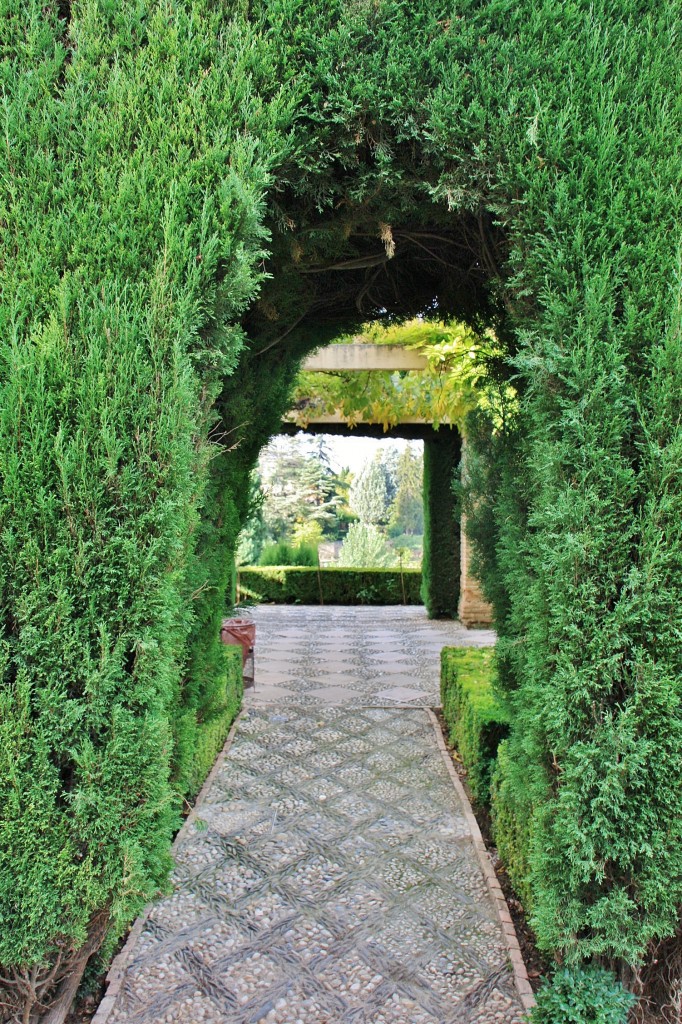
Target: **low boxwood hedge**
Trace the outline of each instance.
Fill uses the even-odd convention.
[[[496,698],[493,688],[493,679],[495,671],[495,656],[492,648],[482,649],[445,647],[441,653],[441,696],[444,716],[450,740],[457,750],[468,773],[468,780],[475,800],[488,804],[490,799],[490,781],[500,742],[508,735],[509,730],[507,714]]]
[[[515,766],[509,755],[508,745],[509,721],[506,711],[497,698],[493,686],[496,669],[494,649],[443,648],[441,655],[441,694],[444,717],[450,741],[457,750],[468,773],[468,779],[473,798],[490,809],[493,837],[501,860],[513,886],[528,911],[532,908],[532,895],[529,883],[529,854],[531,838],[531,823],[525,810],[517,805],[518,784],[513,777]]]
[[[370,569],[287,567],[247,567],[238,570],[238,599],[260,602],[312,604],[371,605],[420,604],[421,571],[414,569],[395,570],[391,569]]]
[[[199,791],[225,742],[231,726],[240,709],[243,691],[242,654],[241,646],[223,645],[224,671],[220,686],[221,698],[211,707],[205,709],[205,717],[197,722],[195,747],[189,774],[189,787],[188,794],[191,798]]]
[[[533,899],[529,861],[532,837],[532,817],[527,806],[520,806],[518,801],[519,785],[519,771],[510,752],[509,741],[505,739],[500,743],[490,782],[490,810],[493,838],[499,855],[514,889],[518,895],[527,913],[533,912]]]

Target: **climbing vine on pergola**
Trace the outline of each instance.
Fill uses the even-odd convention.
[[[423,356],[427,365],[419,371],[374,369],[362,371],[329,370],[321,373],[301,370],[296,379],[290,414],[294,422],[303,428],[318,416],[336,414],[351,427],[362,421],[380,424],[386,429],[404,420],[423,420],[437,427],[442,423],[463,425],[466,416],[484,397],[483,383],[486,361],[496,353],[496,342],[493,336],[480,337],[463,325],[448,325],[424,319],[386,326],[379,322],[366,326],[362,333],[338,339],[339,343],[394,345],[403,346]]]

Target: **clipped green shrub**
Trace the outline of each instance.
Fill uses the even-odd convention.
[[[492,364],[488,430],[466,436],[480,459],[479,488],[469,506],[472,531],[482,544],[486,595],[495,601],[501,671],[512,721],[500,791],[502,833],[514,834],[510,813],[529,835],[513,844],[523,850],[539,945],[575,962],[599,955],[633,964],[650,957],[658,939],[675,934],[682,904],[682,650],[679,627],[682,568],[682,317],[679,235],[682,212],[679,89],[670,108],[669,81],[679,79],[679,12],[671,4],[598,2],[555,6],[536,6],[529,20],[522,4],[505,6],[509,26],[485,37],[499,68],[512,66],[507,122],[498,129],[526,157],[503,175],[517,182],[522,196],[510,235],[509,299],[515,306],[503,338],[507,362]],[[521,84],[525,67],[537,92],[534,104]],[[526,111],[526,134],[511,127],[523,119],[517,99]],[[539,27],[542,22],[548,60],[542,60]],[[492,162],[490,135],[480,134]]]
[[[629,1011],[635,1001],[635,997],[625,989],[609,971],[595,966],[586,968],[578,967],[557,969],[550,980],[544,982],[536,995],[536,1005],[531,1011],[528,1017],[529,1024],[626,1024]]]
[[[400,571],[391,569],[368,570],[335,568],[314,569],[303,567],[249,567],[238,570],[238,594],[240,599],[258,602],[347,605],[370,604],[375,605],[420,604],[420,570],[404,569],[401,577]],[[403,602],[403,584],[406,598]]]
[[[460,545],[458,501],[454,489],[461,450],[460,436],[454,431],[444,431],[443,435],[424,441],[424,473],[423,480],[424,526],[422,568],[422,597],[429,618],[456,618],[460,585]]]
[[[218,686],[213,687],[215,696],[213,706],[203,707],[198,722],[195,746],[187,792],[190,799],[198,792],[224,744],[231,726],[240,710],[243,692],[242,649],[238,646],[222,644],[224,671],[221,679],[217,680]]]
[[[495,655],[492,649],[444,647],[441,652],[441,672],[440,689],[444,717],[450,741],[458,752],[467,771],[469,785],[475,799],[487,805],[490,798],[490,781],[500,743],[509,733],[508,716],[494,693]]]
[[[175,5],[171,21],[156,3],[78,4],[8,0],[0,24],[0,80],[8,143],[0,159],[0,262],[3,277],[0,310],[0,1009],[0,1017],[35,1021],[50,1006],[53,1021],[64,1015],[89,956],[122,934],[138,911],[168,884],[170,841],[185,793],[197,787],[235,705],[229,695],[213,597],[230,579],[230,562],[214,543],[211,468],[227,461],[229,444],[209,434],[215,423],[214,401],[244,342],[238,318],[259,284],[263,252],[262,197],[269,171],[243,130],[261,112],[236,71],[224,13],[207,5]]]
[[[493,837],[498,853],[514,889],[519,896],[527,914],[533,910],[533,888],[531,882],[530,864],[532,832],[532,810],[527,799],[519,800],[519,793],[528,793],[521,780],[515,777],[519,765],[509,755],[509,740],[502,740],[499,745],[490,780],[490,807]]]
[[[258,560],[260,566],[305,566],[312,567],[317,566],[318,561],[317,550],[314,545],[307,543],[295,545],[283,541],[265,545]]]

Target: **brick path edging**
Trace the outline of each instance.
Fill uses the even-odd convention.
[[[154,904],[149,903],[135,922],[124,945],[113,961],[105,979],[106,991],[90,1024],[107,1024],[113,1010],[123,982],[126,968]],[[197,796],[192,808],[177,834],[171,848],[173,853],[193,825],[200,809],[214,780],[221,768],[228,754],[240,720],[246,709],[242,708],[234,720],[225,743]]]
[[[426,709],[433,727],[439,749],[453,785],[462,804],[477,856],[501,924],[508,950],[510,962],[517,990],[524,1010],[528,1011],[535,1006],[535,1001],[515,929],[504,894],[495,873],[491,859],[484,842],[478,823],[463,785],[455,768],[445,742],[439,720],[431,708]]]

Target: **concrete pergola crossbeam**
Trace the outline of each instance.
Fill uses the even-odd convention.
[[[413,350],[402,346],[386,345],[377,345],[362,343],[351,343],[328,346],[314,353],[303,363],[304,371],[336,371],[357,372],[377,370],[384,371],[413,370],[419,371],[428,368],[428,362],[425,356]]]

